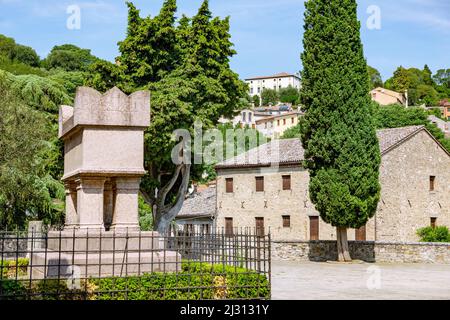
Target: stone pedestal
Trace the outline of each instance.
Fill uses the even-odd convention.
[[[88,230],[71,230],[73,231],[49,232],[47,249],[37,249],[30,258],[30,265],[29,270],[33,279],[54,278],[93,278],[117,276],[135,276],[155,272],[175,272],[181,270],[181,255],[172,251],[166,251],[160,245],[160,238],[158,232],[129,232],[125,233],[103,232]]]
[[[73,229],[78,227],[79,223],[79,218],[77,214],[77,187],[75,183],[67,183],[65,184],[66,194],[66,199],[65,204],[66,202],[65,221],[65,228],[68,229]]]
[[[115,181],[115,199],[113,219],[111,230],[118,232],[122,232],[127,230],[134,231],[139,231],[138,202],[140,179],[132,178],[117,178]]]
[[[104,186],[106,179],[104,178],[82,178],[77,181],[77,211],[79,219],[79,223],[78,227],[81,229],[90,229],[105,230],[103,220],[104,194]]]

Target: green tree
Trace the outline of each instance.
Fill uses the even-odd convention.
[[[43,66],[49,69],[54,69],[58,68],[62,69],[66,71],[84,71],[88,70],[89,66],[98,60],[98,58],[92,55],[90,49],[82,49],[74,45],[68,44],[57,46],[53,47],[53,48],[47,57],[43,62]]]
[[[253,103],[255,107],[260,107],[261,103],[260,101],[260,97],[258,95],[254,95],[252,98]]]
[[[431,76],[431,71],[426,64],[423,70],[412,68],[407,69],[400,66],[394,73],[393,77],[387,80],[385,84],[385,88],[400,92],[408,91],[408,104],[412,106],[424,104],[428,106],[437,105],[438,93],[434,87],[435,84]]]
[[[26,106],[24,102],[18,98],[16,92],[10,88],[15,77],[1,71],[0,76],[0,229],[18,227],[23,228],[28,219],[42,219],[48,222],[55,222],[60,221],[63,207],[62,202],[57,202],[54,198],[63,198],[64,190],[47,172],[47,165],[49,149],[49,144],[46,140],[50,139],[48,129],[49,123],[43,114]]]
[[[323,220],[337,228],[337,236],[338,256],[340,261],[346,261],[351,259],[348,249],[347,228],[358,228],[364,226],[375,213],[380,195],[379,173],[380,151],[372,117],[373,112],[369,94],[369,78],[360,37],[360,24],[357,19],[357,5],[355,0],[310,0],[305,3],[305,24],[302,80],[303,78],[302,100],[306,113],[301,122],[302,142],[305,152],[305,164],[310,173],[309,193],[311,199]]]
[[[261,97],[262,105],[265,106],[272,105],[276,105],[279,101],[279,96],[277,91],[273,89],[266,89],[268,88],[262,90]]]
[[[153,18],[149,16],[145,18],[141,18],[138,10],[131,2],[127,2],[128,8],[128,29],[126,38],[119,43],[119,49],[121,54],[118,60],[122,68],[127,81],[131,82],[138,87],[144,87],[151,83],[159,81],[162,77],[176,68],[179,63],[179,51],[177,45],[177,36],[175,24],[176,0],[165,0],[159,14]]]
[[[380,72],[376,69],[370,66],[368,66],[368,70],[371,87],[371,89],[377,88],[378,87],[382,87],[384,86]]]
[[[287,88],[283,88],[279,90],[279,98],[280,102],[285,103],[289,103],[293,105],[297,104],[299,100],[299,90],[289,85]]]

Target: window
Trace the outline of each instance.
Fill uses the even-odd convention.
[[[430,176],[430,191],[434,191],[435,189],[435,179],[436,177],[434,176]]]
[[[282,190],[291,190],[291,176],[289,175],[283,175],[282,178]]]
[[[310,240],[319,240],[319,217],[317,216],[310,216]]]
[[[248,122],[252,122],[252,114],[253,113],[249,112],[248,117]]]
[[[253,94],[254,91],[253,86],[250,90],[250,94]]]
[[[256,184],[256,192],[264,192],[264,177],[257,177],[255,178]]]
[[[291,118],[291,123],[294,124],[295,120],[295,118]]]
[[[436,222],[437,218],[435,217],[433,217],[429,220],[431,220],[430,222],[430,226],[433,228],[437,227],[436,226]]]
[[[283,125],[286,125],[286,119],[283,119]]]
[[[290,226],[290,217],[289,215],[286,215],[282,216],[283,223],[283,227],[286,228],[290,228],[291,224]]]
[[[259,94],[261,90],[260,87],[258,87],[257,91]]]
[[[233,234],[233,218],[225,218],[225,235],[230,236],[234,235]]]
[[[255,218],[256,226],[256,235],[259,236],[264,236],[264,218],[260,217],[256,217],[258,218]]]
[[[246,122],[246,113],[244,112],[242,112],[242,121],[245,122]]]
[[[226,193],[232,193],[234,192],[233,187],[233,178],[226,178]]]
[[[280,126],[280,120],[277,120],[277,126]]]
[[[358,241],[366,241],[366,226],[362,226],[361,228],[355,230],[355,240]]]

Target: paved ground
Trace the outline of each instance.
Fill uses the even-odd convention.
[[[450,299],[450,265],[420,264],[371,264],[367,263],[355,264],[320,263],[308,262],[284,262],[272,261],[272,299],[300,300],[321,299],[381,299],[385,300],[398,299]]]

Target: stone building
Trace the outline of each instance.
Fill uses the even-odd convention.
[[[276,140],[221,163],[217,167],[217,201],[216,227],[228,229],[244,227],[253,227],[266,232],[270,231],[274,240],[298,241],[311,240],[336,240],[335,228],[323,222],[309,199],[308,190],[309,176],[307,170],[302,167],[301,162],[304,158],[304,151],[298,138],[287,140]],[[431,225],[444,225],[450,227],[450,155],[422,125],[402,128],[379,130],[377,134],[379,139],[382,161],[380,171],[381,197],[376,214],[364,228],[348,231],[349,240],[404,241],[418,241],[417,229]]]
[[[370,92],[373,102],[374,101],[378,103],[383,106],[388,105],[395,104],[399,104],[407,107],[408,105],[408,101],[407,92],[403,93],[401,93],[390,90],[383,88],[379,87],[374,89]]]
[[[197,190],[186,199],[181,210],[177,215],[175,222],[178,230],[185,232],[208,233],[213,230],[216,211],[216,185],[211,185],[204,189]]]

